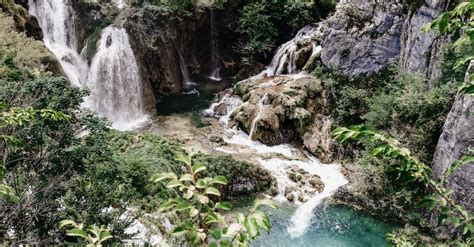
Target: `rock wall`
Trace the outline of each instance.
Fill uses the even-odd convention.
[[[344,74],[350,78],[354,78],[360,75],[371,75],[386,67],[397,58],[400,53],[401,45],[400,38],[402,34],[403,26],[403,22],[406,16],[404,5],[399,0],[381,0],[375,1],[353,0],[341,1],[337,7],[335,14],[328,19],[325,24],[327,26],[321,46],[323,47],[321,59],[324,64],[329,67],[335,67],[341,70]]]
[[[442,178],[454,160],[460,160],[462,156],[470,154],[469,149],[474,147],[474,95],[458,94],[443,128],[443,132],[440,137],[435,154],[432,168],[436,178]],[[455,170],[454,173],[447,177],[446,181],[448,186],[454,190],[453,197],[462,205],[472,212],[474,212],[474,161]],[[467,81],[470,74],[474,73],[474,61],[471,61],[466,77]]]
[[[412,72],[421,73],[425,73],[430,81],[431,82],[440,76],[440,69],[439,68],[442,57],[442,50],[443,46],[448,40],[444,37],[440,37],[435,31],[425,32],[420,32],[421,28],[426,24],[431,22],[437,18],[446,8],[446,1],[440,0],[426,0],[419,8],[410,10],[404,24],[402,37],[401,38],[401,50],[399,63],[400,67]]]
[[[385,68],[392,63],[398,62],[401,68],[414,73],[426,74],[431,83],[440,75],[439,63],[442,57],[442,47],[448,40],[444,37],[439,37],[436,32],[422,32],[421,28],[435,19],[448,7],[446,1],[440,0],[428,0],[421,2],[420,6],[400,0],[377,0],[373,1],[355,0],[344,0],[339,3],[334,14],[321,24],[324,31],[323,35],[321,60],[325,66],[338,68],[347,76],[352,79],[361,75],[369,76]]]

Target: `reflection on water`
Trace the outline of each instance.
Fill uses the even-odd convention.
[[[204,81],[196,83],[190,83],[185,85],[184,92],[178,95],[171,95],[163,99],[157,103],[157,111],[158,115],[170,115],[176,113],[194,112],[203,110],[208,108],[210,104],[214,99],[216,94],[232,86],[232,80],[224,79],[220,81],[214,81],[209,79],[209,80]]]

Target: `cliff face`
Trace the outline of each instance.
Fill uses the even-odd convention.
[[[404,9],[404,5],[399,1],[388,0],[378,1],[349,0],[351,1],[341,1],[337,7],[335,14],[328,19],[325,24],[327,26],[321,46],[323,47],[321,59],[324,64],[329,67],[335,67],[341,70],[344,74],[350,78],[354,78],[360,75],[370,75],[377,72],[385,67],[399,56],[401,47],[400,40],[402,33],[403,21],[406,16]]]
[[[439,140],[434,157],[433,168],[435,178],[443,178],[448,168],[454,161],[459,160],[465,155],[472,155],[469,151],[470,148],[474,148],[474,96],[462,94],[458,94],[456,99],[444,125],[442,134]],[[454,190],[453,197],[462,205],[472,212],[474,212],[474,161],[457,168],[453,173],[446,178],[446,184]],[[470,74],[474,73],[474,61],[471,61],[466,77],[467,81]]]
[[[430,81],[432,81],[440,76],[439,64],[442,54],[442,46],[447,43],[447,39],[444,37],[439,37],[436,32],[420,32],[421,28],[427,23],[429,23],[438,17],[446,8],[446,1],[440,0],[426,0],[418,9],[412,10],[408,13],[408,17],[405,22],[401,39],[401,50],[399,63],[400,67],[412,72],[421,73],[425,73]]]
[[[430,80],[435,79],[439,74],[439,61],[442,54],[441,49],[447,40],[433,32],[421,32],[422,26],[436,19],[446,8],[445,0],[426,0],[419,7],[409,6],[401,0],[382,0],[374,1],[346,0],[340,2],[334,15],[326,21],[327,28],[322,44],[322,61],[327,66],[334,66],[342,70],[347,77],[352,78],[362,75],[370,75],[377,72],[386,67],[392,62],[398,62],[401,68],[414,73],[425,73]]]

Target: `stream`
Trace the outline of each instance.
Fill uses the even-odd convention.
[[[216,110],[216,102],[211,104],[216,93],[223,92],[232,86],[233,81],[221,77],[219,72],[220,66],[219,46],[217,40],[218,35],[211,26],[211,39],[213,66],[207,81],[194,81],[190,76],[186,63],[180,53],[181,69],[185,89],[182,94],[163,98],[157,105],[157,117],[150,118],[143,105],[143,92],[140,74],[135,56],[131,48],[126,30],[112,25],[103,29],[98,44],[98,49],[89,66],[78,50],[78,45],[73,26],[74,12],[69,2],[61,0],[29,1],[30,13],[38,18],[40,25],[45,32],[44,39],[45,44],[57,57],[66,75],[75,86],[87,88],[92,92],[85,100],[84,106],[109,119],[113,128],[121,130],[139,130],[179,139],[186,148],[209,153],[229,154],[238,159],[248,161],[263,167],[272,173],[277,182],[276,195],[264,195],[282,203],[278,210],[270,211],[273,229],[270,234],[265,234],[252,246],[386,246],[384,235],[396,227],[369,215],[359,213],[346,207],[325,204],[326,199],[331,197],[336,190],[348,183],[339,164],[324,164],[301,148],[287,144],[268,146],[251,139],[255,127],[254,123],[248,134],[229,124],[230,114],[243,104],[242,100],[226,91],[221,98],[220,103],[225,105],[225,113]],[[284,74],[296,75],[301,72],[296,69],[296,50],[299,42],[307,42],[319,34],[317,28],[308,26],[300,31],[295,38],[279,47],[271,63],[265,70],[249,79]],[[203,120],[208,126],[204,128],[198,128],[191,123],[190,114],[204,114]],[[313,45],[311,57],[315,57],[321,51],[321,47]],[[223,143],[212,142],[210,136],[222,137]],[[119,8],[124,8],[124,1],[115,1]],[[264,108],[264,96],[258,110],[259,114]],[[239,208],[246,207],[244,202]],[[212,15],[211,24],[215,21]],[[259,118],[260,114],[255,118],[254,122]]]

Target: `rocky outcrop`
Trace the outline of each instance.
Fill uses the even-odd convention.
[[[474,155],[469,153],[469,149],[474,147],[474,95],[458,94],[443,128],[443,132],[440,137],[435,154],[432,168],[436,178],[443,178],[448,168],[454,161],[459,160],[465,155]],[[474,212],[474,161],[456,169],[453,174],[449,175],[446,179],[447,185],[454,190],[453,196],[458,202],[472,212]],[[470,74],[474,73],[474,61],[471,61],[466,78],[467,81]]]
[[[440,37],[435,31],[425,32],[420,31],[424,25],[433,21],[446,9],[446,1],[440,0],[426,0],[418,9],[411,9],[404,24],[403,31],[400,58],[399,63],[400,67],[410,72],[426,74],[430,82],[439,76],[440,72],[439,68],[442,56],[442,47],[447,41],[445,37]]]
[[[261,141],[266,144],[273,145],[295,141],[301,141],[308,150],[316,155],[324,162],[330,162],[332,158],[331,153],[334,144],[330,136],[332,119],[325,115],[327,112],[326,102],[323,94],[321,81],[312,76],[306,75],[279,75],[281,76],[269,77],[260,79],[243,81],[236,85],[236,93],[241,96],[244,102],[240,107],[235,110],[231,117],[236,124],[247,131],[252,139]]]
[[[232,115],[233,120],[237,122],[239,126],[245,128],[253,140],[259,140],[266,144],[273,145],[292,141],[310,122],[312,117],[311,112],[317,112],[316,108],[321,108],[323,103],[317,95],[322,89],[320,81],[313,77],[309,76],[290,75],[288,76],[280,76],[265,78],[253,81],[247,81],[239,83],[236,87],[237,92],[243,99],[245,103],[240,106]]]
[[[21,5],[17,4],[12,0],[5,0],[0,2],[0,9],[3,13],[12,17],[14,21],[15,25],[15,29],[19,32],[24,32],[28,36],[33,38],[37,40],[42,40],[43,36],[42,31],[36,18],[28,14],[28,11]]]
[[[402,34],[403,22],[405,18],[404,5],[398,0],[369,1],[359,0],[348,0],[346,1],[341,1],[337,7],[335,14],[326,21],[327,29],[324,34],[324,38],[322,42],[322,62],[329,67],[335,67],[341,70],[344,74],[350,78],[356,77],[360,75],[370,75],[384,68],[397,58],[400,53],[400,38]]]

